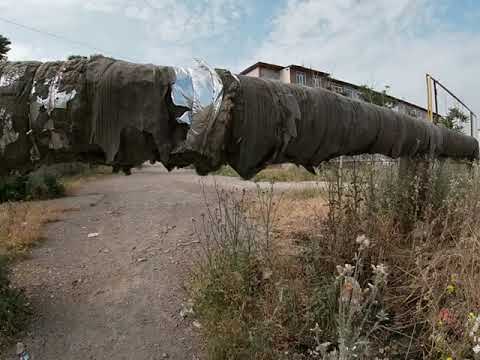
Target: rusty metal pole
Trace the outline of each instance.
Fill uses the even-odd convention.
[[[433,80],[434,88],[434,93],[435,109],[435,113],[433,117],[435,125],[436,124],[438,123],[439,112],[438,114],[438,99],[437,84],[435,80]]]
[[[474,117],[473,112],[470,112],[470,121],[471,129],[471,133],[470,135],[475,138],[476,138],[474,129],[475,127],[474,121]]]

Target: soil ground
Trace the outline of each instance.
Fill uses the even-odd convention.
[[[85,183],[72,197],[52,201],[66,209],[63,219],[46,227],[44,242],[33,250],[28,258],[17,263],[13,269],[14,284],[27,289],[35,316],[22,341],[26,346],[33,359],[178,359],[203,359],[198,331],[192,324],[192,319],[183,319],[180,315],[181,308],[187,301],[184,286],[189,267],[198,250],[191,219],[200,217],[205,205],[203,187],[211,194],[215,182],[219,187],[255,189],[256,184],[235,178],[213,177],[200,178],[191,171],[168,173],[160,167],[152,166],[138,171],[131,176],[108,176]],[[315,185],[312,183],[297,184],[278,184],[279,190]],[[16,359],[14,347],[6,355],[6,359]]]

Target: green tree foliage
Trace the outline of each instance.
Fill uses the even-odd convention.
[[[87,59],[87,57],[86,56],[76,55],[71,55],[69,56],[68,56],[67,60],[71,61],[72,60]]]
[[[464,113],[457,107],[450,107],[448,114],[444,117],[440,117],[438,122],[447,128],[456,131],[461,132],[465,124],[469,122],[468,116]]]
[[[10,50],[10,46],[11,44],[10,40],[2,35],[0,35],[0,61],[2,60],[6,60],[7,56],[7,54]]]
[[[395,99],[388,95],[386,89],[380,92],[376,91],[371,87],[367,85],[361,85],[359,91],[359,95],[362,100],[366,102],[385,107],[392,108],[396,106],[397,102]]]

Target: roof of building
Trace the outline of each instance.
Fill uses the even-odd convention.
[[[324,72],[310,68],[307,68],[303,66],[293,64],[288,66],[284,66],[263,62],[258,62],[243,70],[239,75],[245,75],[253,70],[258,67],[262,67],[271,69],[279,71],[284,69],[289,68],[296,70],[308,72],[313,72],[322,76],[328,77],[334,82],[343,85],[349,86],[354,88],[358,90],[361,86],[331,77],[329,73]],[[394,97],[395,96],[388,95],[388,97],[394,100],[416,108],[423,111],[428,112],[425,108],[405,100]]]
[[[285,68],[284,66],[262,62],[258,62],[254,64],[243,70],[240,74],[241,75],[245,75],[253,70],[258,67],[262,67],[267,68],[274,70],[278,70],[279,71]]]
[[[400,99],[396,97],[389,95],[387,95],[387,97],[395,101],[401,102],[405,104],[416,108],[423,111],[427,112],[428,110],[416,104],[410,102],[403,99]],[[349,86],[354,88],[358,90],[362,88],[363,87],[352,83],[351,83],[341,80],[334,78],[329,78],[334,82],[343,85]],[[377,90],[372,90],[375,91]]]
[[[293,64],[286,67],[284,68],[290,68],[296,70],[318,74],[322,76],[330,76],[330,74],[328,73],[317,70],[311,68],[303,67],[305,66],[295,65]]]

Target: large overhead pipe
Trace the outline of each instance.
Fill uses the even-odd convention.
[[[312,169],[322,162],[342,155],[369,154],[382,154],[393,158],[423,156],[477,159],[479,155],[478,142],[473,138],[391,110],[358,101],[324,90],[235,75],[223,70],[213,70],[201,62],[193,69],[135,64],[99,56],[60,62],[0,62],[0,176],[15,171],[28,171],[42,164],[78,160],[109,164],[126,170],[147,160],[162,162],[168,169],[193,165],[201,175],[217,169],[224,164],[230,164],[242,177],[249,178],[269,164],[290,162]]]

